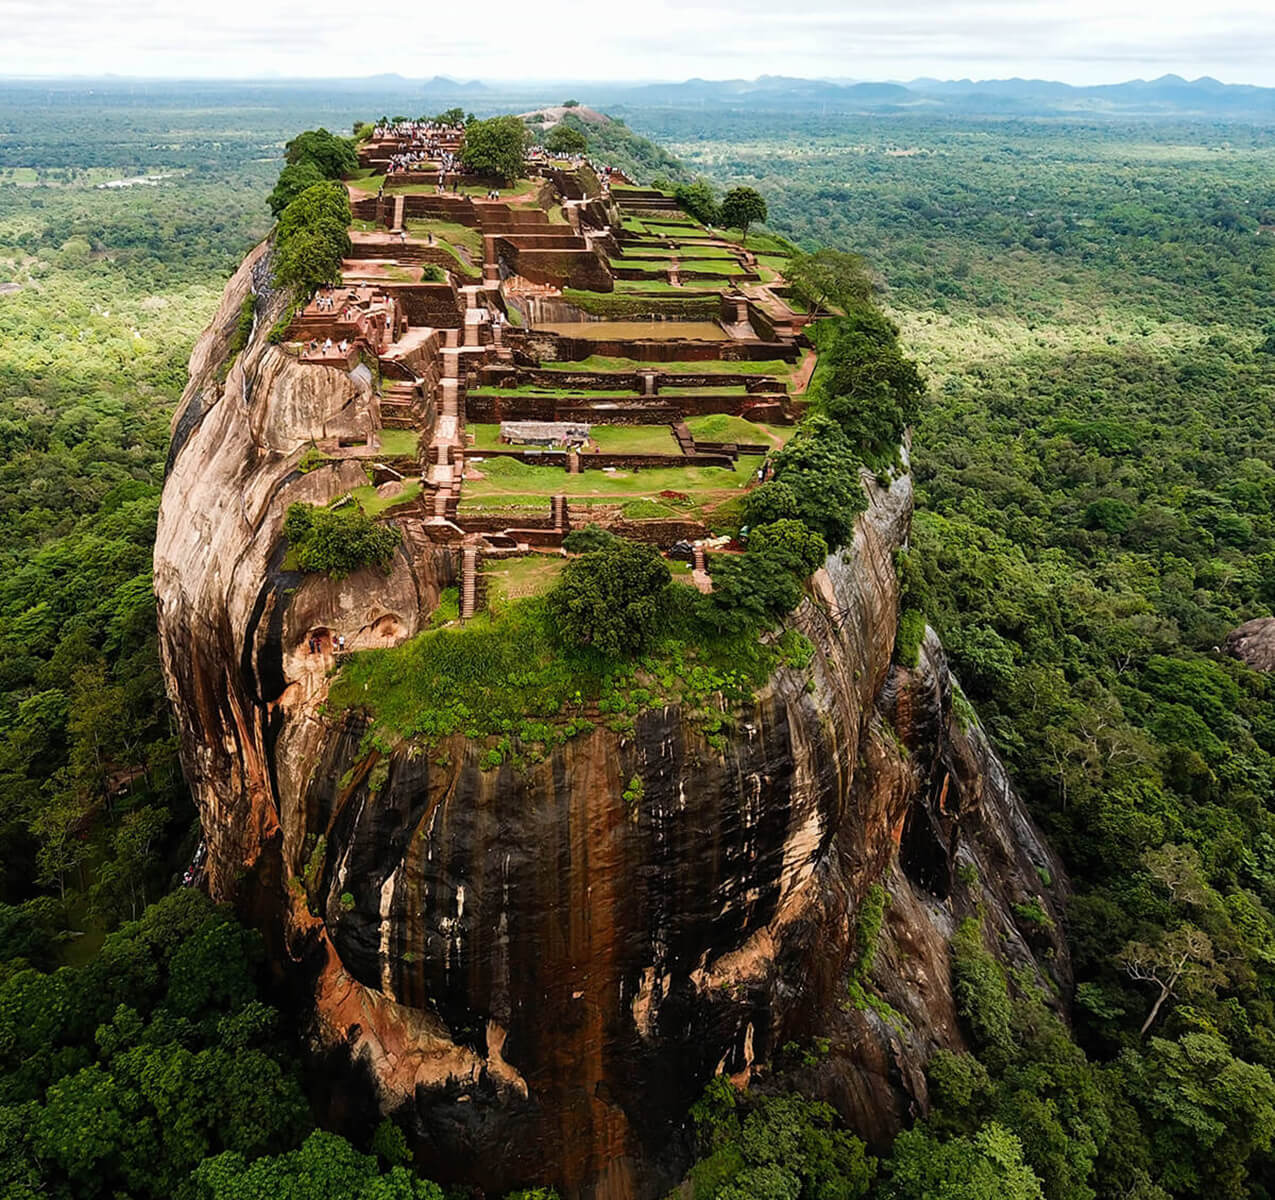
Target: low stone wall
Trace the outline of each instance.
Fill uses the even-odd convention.
[[[756,443],[733,443],[706,441],[694,441],[696,452],[700,454],[727,454],[733,457],[741,455],[750,456],[768,454],[774,447],[768,444]]]
[[[447,194],[445,195],[405,195],[404,200],[404,215],[406,219],[441,219],[471,227],[479,227],[479,218],[474,206],[467,196]]]
[[[588,291],[611,292],[615,284],[608,266],[600,255],[590,250],[523,249],[508,237],[497,237],[496,242],[497,254],[502,267],[510,274],[519,276],[537,284],[576,288]]]
[[[428,326],[438,329],[459,328],[463,321],[463,307],[455,286],[449,282],[407,284],[387,283],[382,286],[384,290],[398,300],[412,326]]]
[[[734,459],[728,454],[697,454],[693,456],[670,453],[637,454],[631,453],[584,452],[579,457],[582,470],[612,468],[638,471],[655,468],[718,467],[733,468]]]
[[[615,339],[599,340],[563,337],[542,330],[526,334],[522,340],[524,346],[532,348],[541,361],[562,362],[578,361],[594,355],[631,359],[640,362],[760,361],[776,359],[796,362],[798,346],[785,342],[752,342],[732,340],[711,341],[643,339]],[[715,376],[707,383],[722,382],[721,376]]]
[[[534,516],[527,510],[511,510],[503,514],[498,513],[482,515],[459,515],[454,518],[455,524],[464,531],[470,533],[499,533],[511,529],[553,531],[554,522],[551,514],[542,518]]]
[[[704,523],[695,520],[674,518],[666,520],[621,520],[609,523],[607,527],[614,535],[667,549],[677,542],[684,540],[691,541],[709,536],[711,531]]]

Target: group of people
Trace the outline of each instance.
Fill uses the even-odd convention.
[[[463,133],[463,125],[451,125],[429,120],[423,120],[382,123],[375,124],[372,137],[377,140],[392,138],[408,139],[413,141],[444,137],[454,138]]]
[[[350,341],[344,337],[334,346],[333,339],[329,336],[320,344],[317,338],[311,338],[307,345],[307,354],[314,355],[320,353],[326,355],[331,353],[334,348],[342,355],[347,353],[351,345]]]
[[[308,639],[309,652],[313,655],[322,653],[324,649],[323,638],[320,634],[311,634]],[[345,652],[345,637],[342,633],[332,638],[332,646],[338,654]]]

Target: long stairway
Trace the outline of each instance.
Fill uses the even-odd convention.
[[[464,546],[462,553],[462,572],[460,618],[463,624],[474,616],[476,605],[478,554],[477,548],[473,546]]]
[[[405,202],[406,197],[403,193],[395,197],[393,222],[392,229],[396,231],[404,229]]]

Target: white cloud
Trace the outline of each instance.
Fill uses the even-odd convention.
[[[1275,84],[1275,6],[1242,0],[1213,9],[1180,0],[978,0],[974,2],[805,0],[788,8],[771,0],[646,0],[640,5],[552,0],[485,0],[481,6],[406,3],[396,0],[370,7],[343,0],[312,0],[296,5],[230,0],[211,5],[138,0],[125,4],[72,0],[0,0],[0,74],[102,74],[236,77],[285,76],[344,77],[393,72],[416,78],[442,72],[460,77],[618,80],[751,77],[760,73],[867,78],[1036,76],[1101,83],[1174,71],[1190,77],[1208,73],[1228,81]]]

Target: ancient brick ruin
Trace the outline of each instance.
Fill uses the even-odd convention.
[[[663,546],[711,537],[713,513],[755,479],[801,413],[815,355],[803,330],[810,317],[785,299],[781,258],[756,252],[684,215],[670,195],[630,184],[620,172],[583,161],[532,157],[514,188],[461,170],[462,128],[381,128],[358,148],[364,177],[347,181],[354,221],[341,286],[316,294],[288,330],[283,348],[316,366],[369,372],[374,383],[365,436],[315,446],[325,457],[363,459],[386,503],[380,515],[402,528],[409,545],[465,548],[457,563],[472,572],[485,559],[556,549],[571,528],[592,523]],[[510,437],[525,422],[583,423],[591,436],[558,446]],[[493,463],[508,459],[537,469],[504,489]],[[462,576],[463,617],[483,589]],[[667,473],[686,469],[685,488]]]

